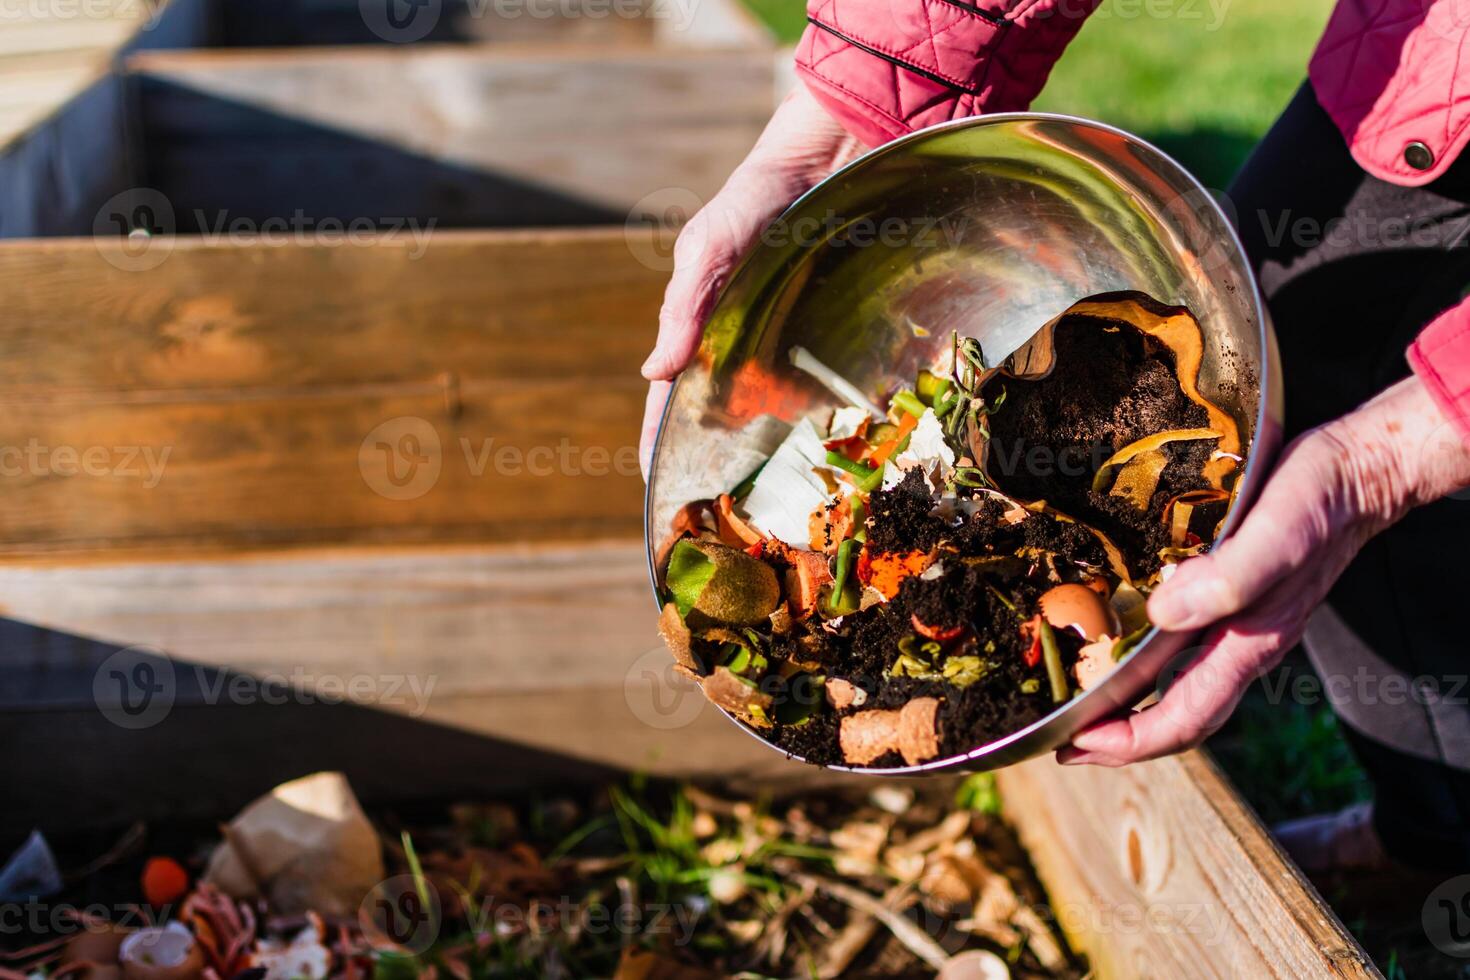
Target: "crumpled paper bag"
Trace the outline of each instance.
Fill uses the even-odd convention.
[[[354,915],[368,892],[383,881],[385,874],[380,843],[342,772],[321,772],[285,783],[245,807],[224,829],[225,840],[213,851],[203,878],[237,900],[264,896],[277,914],[288,915],[314,910],[324,915]]]

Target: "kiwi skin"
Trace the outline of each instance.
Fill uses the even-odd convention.
[[[739,550],[717,542],[703,541],[694,544],[715,566],[715,571],[685,620],[692,627],[708,625],[752,626],[765,622],[781,601],[780,586],[774,571],[769,565]]]

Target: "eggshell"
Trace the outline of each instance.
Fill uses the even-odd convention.
[[[119,952],[123,977],[127,980],[193,980],[202,974],[205,964],[203,953],[191,932],[179,923],[172,922],[164,926],[145,928],[131,934],[122,942]]]
[[[1055,629],[1076,629],[1087,641],[1093,641],[1104,635],[1116,637],[1119,632],[1116,614],[1106,600],[1095,591],[1081,584],[1063,584],[1054,587],[1042,595],[1039,601],[1040,611],[1048,623]]]

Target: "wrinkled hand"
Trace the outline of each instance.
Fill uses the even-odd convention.
[[[640,443],[640,463],[647,478],[654,437],[673,378],[687,366],[698,347],[706,320],[736,264],[766,225],[806,190],[837,168],[859,155],[865,149],[826,113],[801,84],[779,106],[753,149],[718,193],[682,230],[674,246],[674,269],[661,310],[658,339],[641,372],[650,382]]]
[[[1079,734],[1058,754],[1059,762],[1114,766],[1151,759],[1196,746],[1223,724],[1253,680],[1276,665],[1303,634],[1308,618],[1364,543],[1417,505],[1429,502],[1470,483],[1470,453],[1417,377],[1410,377],[1344,418],[1304,434],[1286,449],[1257,501],[1233,536],[1212,553],[1185,562],[1151,595],[1147,610],[1157,627],[1177,631],[1204,629],[1199,657],[1176,678],[1160,702],[1126,718],[1105,721]]]

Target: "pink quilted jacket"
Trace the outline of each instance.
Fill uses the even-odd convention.
[[[796,53],[797,70],[811,91],[850,132],[873,146],[924,126],[979,113],[1025,109],[1041,89],[1053,64],[1101,0],[809,0],[809,24]],[[1455,85],[1461,51],[1470,46],[1470,8],[1461,0],[1340,0],[1310,63],[1309,74],[1320,103],[1341,129],[1356,161],[1370,174],[1407,187],[1428,183],[1445,171],[1470,139],[1470,85]],[[1408,351],[1409,362],[1470,442],[1470,305],[1470,300],[1442,314],[1422,332]]]

